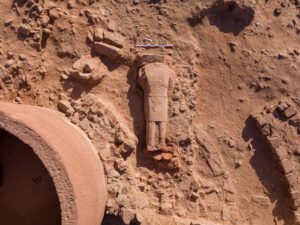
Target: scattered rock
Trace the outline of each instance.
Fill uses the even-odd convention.
[[[299,108],[300,106],[300,98],[295,97],[291,99],[293,100],[293,101]]]
[[[79,127],[83,130],[86,131],[90,129],[91,128],[89,120],[86,118],[85,118],[79,123]]]
[[[195,202],[199,199],[199,195],[194,192],[191,192],[190,197],[189,195],[189,200],[193,202]]]
[[[121,214],[120,212],[123,222],[125,223],[123,224],[129,225],[131,221],[135,218],[135,215],[133,211],[129,209],[125,208],[122,208],[121,210]]]
[[[182,113],[186,111],[187,111],[188,108],[185,102],[184,101],[180,101],[180,104],[179,111]]]
[[[240,167],[241,167],[242,163],[242,161],[241,160],[237,160],[236,162],[235,160],[235,167],[236,169]]]
[[[298,115],[297,117],[293,118],[290,119],[289,122],[292,126],[299,127],[300,127],[300,118]]]
[[[48,36],[49,35],[51,34],[51,30],[46,28],[45,27],[42,31],[43,34]]]
[[[279,16],[282,12],[282,8],[276,8],[274,11],[274,15],[277,16]]]
[[[71,104],[69,104],[71,103],[65,100],[60,100],[62,101],[59,101],[57,106],[60,111],[64,113],[65,113],[71,108],[72,108]]]
[[[110,21],[107,25],[107,30],[111,32],[115,32],[116,28],[117,28],[117,24],[112,21]]]
[[[283,100],[279,101],[279,102],[276,108],[281,112],[282,112],[290,106],[290,103],[284,100]]]
[[[133,139],[128,138],[125,142],[123,146],[123,152],[121,153],[129,153],[135,150],[136,148],[136,141],[132,140]]]
[[[4,82],[11,79],[11,77],[8,70],[1,67],[0,68],[0,80]]]
[[[45,75],[47,72],[46,68],[43,66],[42,65],[38,71],[39,74],[43,76],[45,76]]]
[[[196,192],[201,188],[201,184],[196,180],[195,179],[191,182],[190,189],[195,192]]]
[[[234,148],[235,146],[235,144],[233,140],[229,139],[227,142],[227,143],[230,148]]]
[[[14,59],[11,59],[6,61],[4,66],[6,67],[4,68],[8,68],[12,66],[14,66],[12,65],[16,62],[15,61]]]
[[[281,53],[279,53],[277,57],[277,59],[281,60],[286,59],[287,59],[287,56],[285,54]]]
[[[229,179],[229,173],[227,172],[226,171],[223,175],[224,180],[225,179]]]
[[[85,9],[85,13],[84,11],[86,17],[88,18],[88,22],[92,25],[97,24],[101,22],[101,18],[96,11],[95,11],[88,9],[86,11]]]
[[[121,158],[119,160],[118,158],[115,162],[116,168],[117,166],[118,171],[122,173],[126,171],[128,166],[127,165],[125,161]]]
[[[99,152],[99,153],[101,160],[105,162],[111,160],[112,158],[112,149],[110,144],[106,144],[104,148],[100,151]]]
[[[15,103],[16,102],[20,104],[24,103],[23,102],[21,98],[20,97],[16,97],[15,99]]]
[[[116,132],[115,139],[116,144],[119,145],[123,144],[125,140],[125,136],[122,130],[120,129],[119,128]]]
[[[72,9],[75,8],[76,5],[74,1],[73,0],[69,0],[67,5],[68,9]]]
[[[11,25],[14,20],[14,18],[12,17],[8,17],[6,20],[5,18],[4,25],[7,26]]]
[[[18,29],[18,32],[19,38],[24,39],[29,36],[30,32],[30,28],[26,25],[25,24],[21,24]]]
[[[283,114],[286,119],[290,118],[297,114],[297,111],[295,107],[293,106],[289,106],[288,108],[284,110]]]
[[[236,51],[236,47],[237,45],[235,43],[231,42],[230,41],[229,45],[231,52],[235,52]]]
[[[133,3],[134,5],[138,5],[139,4],[139,0],[133,0]]]
[[[19,58],[21,61],[25,61],[27,58],[27,56],[23,54],[21,54],[20,53]]]
[[[143,224],[144,219],[143,215],[141,213],[137,212],[136,214],[136,218],[137,222],[141,224],[142,222]]]
[[[165,215],[172,215],[173,207],[174,206],[170,203],[162,203],[160,207],[160,212]]]

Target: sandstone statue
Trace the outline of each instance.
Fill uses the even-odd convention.
[[[172,79],[175,75],[175,72],[171,68],[166,65],[162,63],[154,62],[156,63],[150,63],[140,68],[138,78],[139,85],[143,88],[144,92],[144,106],[146,125],[146,138],[147,150],[151,151],[155,151],[161,148],[165,148],[165,136],[167,127],[168,115],[168,91],[172,86]],[[155,138],[156,128],[157,124],[159,129],[159,146],[155,146]]]

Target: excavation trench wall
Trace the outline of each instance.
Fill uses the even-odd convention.
[[[89,140],[81,130],[67,121],[62,114],[49,109],[25,105],[17,105],[9,103],[0,103],[0,129],[12,135],[29,147],[43,164],[53,181],[58,198],[60,207],[61,225],[97,225],[101,224],[104,212],[106,193],[105,180],[102,166],[97,154],[96,150]]]

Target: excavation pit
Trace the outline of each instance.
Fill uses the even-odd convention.
[[[15,225],[19,224],[32,225],[100,225],[103,217],[106,197],[106,190],[103,169],[95,148],[83,132],[78,128],[65,119],[63,115],[55,111],[45,108],[7,103],[0,103],[0,213],[1,223],[8,225]]]
[[[8,225],[25,224],[35,225],[44,224],[44,225],[61,224],[60,217],[60,208],[58,196],[53,182],[47,170],[44,166],[40,159],[36,156],[31,148],[12,135],[4,131],[0,132],[0,151],[1,181],[0,188],[1,196],[0,213],[1,223]]]

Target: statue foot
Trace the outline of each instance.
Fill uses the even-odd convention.
[[[147,148],[147,150],[151,152],[156,151],[158,150],[156,146],[148,145]]]

